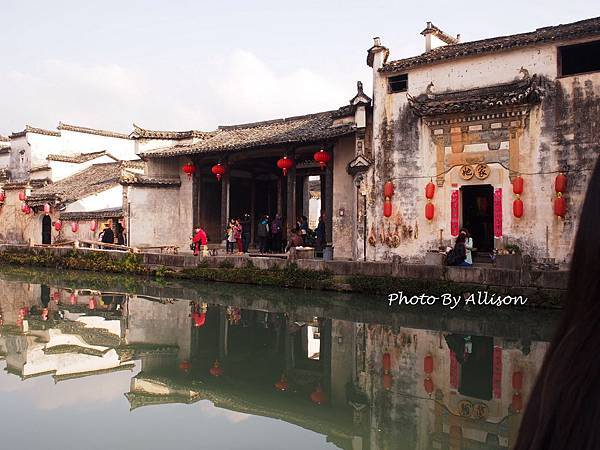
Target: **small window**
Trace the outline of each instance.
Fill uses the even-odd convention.
[[[408,74],[401,74],[403,75],[393,76],[388,78],[389,87],[389,91],[393,93],[400,92],[406,92],[408,89]]]
[[[600,71],[600,41],[593,42],[561,47],[558,48],[559,67],[559,76],[565,76],[589,72]]]

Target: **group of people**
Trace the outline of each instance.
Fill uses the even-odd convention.
[[[115,244],[115,237],[116,239],[116,244],[121,245],[125,245],[126,240],[125,237],[125,230],[123,226],[120,222],[116,222],[115,228],[114,232],[109,223],[106,223],[103,230],[100,233],[98,237],[102,243]]]
[[[244,227],[239,219],[235,218],[230,220],[227,227],[225,231],[226,249],[226,253],[234,253],[236,246],[238,255],[244,254],[245,250],[244,246],[243,235]]]

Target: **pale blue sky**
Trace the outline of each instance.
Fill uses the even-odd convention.
[[[100,2],[61,0],[0,0],[0,133],[5,134],[22,129],[25,124],[53,129],[60,121],[94,127],[130,131],[132,122],[149,128],[168,129],[212,129],[217,125],[261,120],[331,109],[344,105],[354,94],[356,80],[361,79],[370,90],[370,72],[365,63],[366,51],[372,44],[372,36],[381,36],[383,44],[390,48],[392,60],[423,52],[423,37],[419,35],[428,19],[451,34],[461,33],[463,41],[533,30],[538,27],[570,22],[600,15],[600,4],[596,0],[544,1],[505,0],[500,2],[431,0],[427,2],[375,1],[263,1],[105,0]]]

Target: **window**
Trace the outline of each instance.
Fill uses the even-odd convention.
[[[562,47],[558,47],[559,76],[565,76],[596,71],[600,71],[600,41],[596,41],[586,43]]]
[[[408,74],[401,74],[403,75],[393,76],[388,78],[389,91],[393,93],[402,92],[406,92],[408,89]]]

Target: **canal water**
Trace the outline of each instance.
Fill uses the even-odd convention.
[[[453,310],[439,308],[389,307],[385,298],[220,284],[170,283],[88,273],[73,273],[4,268],[0,270],[0,424],[3,448],[44,449],[328,449],[369,450],[387,449],[510,448],[515,439],[524,406],[556,324],[556,311],[509,308]]]

